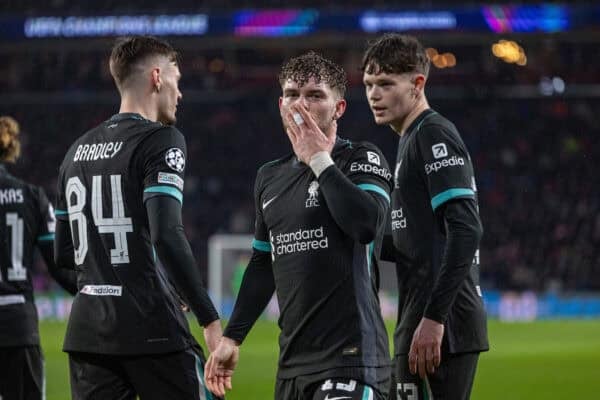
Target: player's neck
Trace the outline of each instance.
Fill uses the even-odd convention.
[[[405,134],[407,129],[418,116],[424,111],[430,108],[426,98],[424,96],[407,115],[404,119],[391,123],[390,126],[401,138]]]
[[[151,121],[157,121],[157,110],[155,105],[150,102],[146,101],[139,101],[139,97],[128,94],[123,94],[121,100],[120,108],[118,113],[136,113],[140,115],[144,118]]]

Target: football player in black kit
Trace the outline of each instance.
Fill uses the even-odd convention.
[[[341,67],[313,52],[288,60],[278,77],[282,88],[279,105],[282,121],[293,148],[293,153],[264,165],[258,171],[255,186],[256,227],[252,258],[246,270],[233,313],[219,346],[210,356],[206,369],[206,380],[209,387],[221,396],[230,385],[229,379],[237,361],[239,347],[275,291],[280,309],[280,354],[274,399],[286,400],[381,399],[387,395],[390,369],[388,342],[378,300],[378,267],[375,255],[379,251],[385,218],[388,211],[391,176],[386,160],[375,146],[366,142],[351,142],[337,136],[337,121],[347,108],[344,96],[347,76]]]
[[[79,292],[74,299],[63,349],[69,353],[71,386],[73,399],[148,399],[206,399],[212,396],[204,386],[202,353],[192,335],[182,308],[187,304],[202,326],[209,351],[214,348],[222,333],[218,315],[208,295],[184,233],[181,216],[186,158],[186,141],[174,126],[177,105],[182,96],[178,87],[180,76],[176,51],[167,43],[152,37],[133,37],[117,40],[110,57],[110,70],[121,96],[120,112],[79,137],[67,152],[59,171],[56,244],[57,264],[77,270]],[[157,257],[165,268],[158,265]]]
[[[454,124],[429,107],[424,91],[430,64],[424,48],[414,37],[388,33],[370,44],[363,57],[363,78],[369,103],[377,124],[390,126],[400,137],[394,175],[394,189],[392,193],[391,222],[392,235],[384,239],[382,259],[396,262],[399,294],[398,320],[394,336],[394,362],[390,398],[407,400],[430,399],[469,399],[480,352],[488,350],[486,319],[479,283],[479,260],[478,247],[482,232],[478,209],[474,172],[470,156]]]
[[[19,125],[12,117],[2,116],[0,120],[0,193],[0,400],[45,400],[44,362],[40,345],[37,310],[34,301],[32,282],[32,273],[34,250],[37,246],[44,259],[51,276],[66,290],[73,294],[77,291],[75,272],[58,269],[54,263],[53,248],[55,224],[54,211],[42,188],[31,185],[9,174],[3,163],[14,163],[20,154]]]

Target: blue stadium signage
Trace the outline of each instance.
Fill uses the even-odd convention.
[[[131,16],[127,15],[117,16],[73,17],[51,17],[29,18],[24,23],[24,35],[28,38],[69,37],[87,37],[133,35],[153,35],[157,36],[176,35],[204,35],[208,30],[208,16],[204,14],[192,14],[188,15],[147,15]]]

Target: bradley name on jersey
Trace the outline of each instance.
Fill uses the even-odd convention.
[[[84,161],[96,161],[100,159],[111,159],[120,151],[123,145],[122,141],[117,142],[108,142],[89,144],[80,144],[77,149],[73,158],[73,162]]]

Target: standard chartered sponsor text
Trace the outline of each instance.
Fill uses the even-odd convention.
[[[313,229],[302,229],[302,228],[292,232],[280,233],[274,236],[274,245],[276,255],[282,255],[313,250],[316,250],[328,248],[328,238],[325,234],[323,226]]]
[[[398,208],[400,209],[392,210],[391,214],[392,222],[392,230],[403,229],[407,228],[407,223],[406,218],[403,213],[403,208]]]

